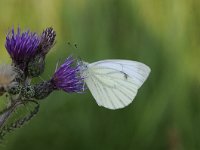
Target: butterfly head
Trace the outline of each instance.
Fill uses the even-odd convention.
[[[77,65],[78,65],[80,70],[80,74],[82,78],[86,78],[87,76],[88,69],[88,65],[89,63],[83,61],[79,58],[77,61]]]

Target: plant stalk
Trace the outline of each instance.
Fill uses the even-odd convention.
[[[12,114],[15,110],[15,109],[21,105],[23,103],[21,101],[17,101],[12,104],[10,105],[12,106],[10,106],[2,111],[1,113],[0,111],[0,130],[2,128],[4,124]]]

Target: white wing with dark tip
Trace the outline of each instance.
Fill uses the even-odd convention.
[[[103,60],[101,61],[95,62],[90,64],[86,63],[85,63],[87,68],[83,71],[84,76],[85,78],[85,82],[96,101],[99,106],[103,106],[110,109],[117,109],[122,108],[128,105],[132,102],[136,95],[138,90],[142,85],[145,81],[149,75],[150,71],[151,71],[149,67],[142,63],[134,61],[126,60]]]

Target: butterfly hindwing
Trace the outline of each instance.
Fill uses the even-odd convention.
[[[98,105],[103,106],[110,109],[117,109],[122,108],[126,106],[132,102],[136,95],[138,90],[145,81],[147,78],[150,72],[150,68],[144,64],[143,64],[139,62],[127,60],[104,60],[96,62],[87,65],[87,71],[85,81],[88,87],[96,101]]]

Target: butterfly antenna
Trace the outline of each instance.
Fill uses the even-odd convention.
[[[70,47],[71,48],[74,50],[74,49],[78,49],[78,47],[77,43],[71,44],[72,43],[68,41],[67,43]]]
[[[71,42],[68,41],[67,43],[70,47],[71,46]]]
[[[71,43],[71,42],[68,41],[67,43],[70,49],[74,50],[74,48]]]
[[[67,43],[70,48],[74,51],[80,50],[78,48],[78,44],[76,43],[70,44],[72,43],[68,41]]]
[[[74,46],[77,50],[78,48],[78,47],[77,43],[74,43]]]

